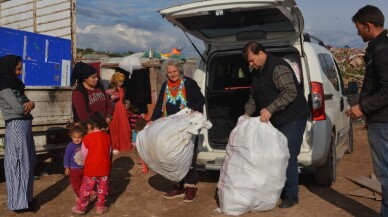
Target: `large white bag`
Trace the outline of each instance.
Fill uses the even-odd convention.
[[[195,112],[191,114],[189,109],[184,109],[176,114],[161,118],[153,122],[153,124],[147,127],[138,133],[136,145],[139,155],[152,170],[168,179],[172,181],[181,181],[190,169],[194,152],[194,140],[200,129],[205,128],[209,129],[211,127],[211,123],[207,121],[205,116],[199,112]]]
[[[228,144],[226,150],[226,155],[222,166],[218,183],[218,195],[220,203],[220,211],[228,215],[240,215],[252,211],[267,211],[274,208],[280,196],[281,192],[286,180],[286,170],[288,165],[289,153],[286,137],[269,123],[261,123],[259,117],[249,118],[240,117],[236,126],[230,135]]]

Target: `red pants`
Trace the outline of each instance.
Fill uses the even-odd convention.
[[[84,175],[84,173],[83,169],[74,169],[70,168],[70,173],[69,180],[74,192],[78,198],[79,196],[79,192],[82,184],[82,180]]]
[[[82,211],[86,211],[90,196],[94,191],[95,186],[97,186],[97,202],[95,203],[96,207],[103,207],[106,201],[106,195],[108,195],[108,186],[109,178],[108,176],[100,177],[92,177],[84,176],[82,183],[81,189],[80,190],[79,199],[77,203],[77,209]]]

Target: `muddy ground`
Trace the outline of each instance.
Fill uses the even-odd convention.
[[[170,186],[168,181],[152,172],[142,174],[138,156],[136,152],[128,152],[114,158],[111,180],[113,192],[108,198],[108,204],[110,211],[102,216],[160,217],[211,217],[209,216],[220,217],[225,215],[213,212],[217,207],[216,196],[217,172],[200,172],[201,181],[198,186],[199,190],[197,198],[192,204],[185,204],[182,199],[165,200],[162,196],[164,191],[169,190]],[[315,185],[311,174],[300,174],[300,203],[295,207],[288,209],[281,209],[277,207],[268,212],[260,213],[249,213],[242,216],[246,217],[263,216],[275,217],[280,216],[316,217],[325,216],[337,217],[348,216],[378,216],[381,202],[366,198],[348,196],[344,194],[361,188],[344,177],[349,175],[354,176],[363,175],[367,176],[373,172],[369,147],[366,136],[366,131],[360,123],[354,123],[355,147],[353,154],[345,155],[338,165],[336,183],[330,187],[320,187]],[[0,181],[0,217],[25,216],[52,217],[61,217],[76,216],[69,211],[74,204],[74,197],[67,178],[62,173],[61,161],[56,163],[40,163],[38,174],[47,171],[48,175],[39,177],[35,182],[34,193],[39,205],[34,212],[18,214],[7,210],[6,201],[6,189],[4,180]],[[94,207],[86,216],[96,216]]]

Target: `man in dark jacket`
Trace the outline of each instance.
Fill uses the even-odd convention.
[[[365,115],[368,128],[368,138],[371,148],[374,170],[382,185],[382,197],[381,216],[388,216],[388,139],[387,135],[388,125],[388,39],[387,30],[384,30],[384,16],[380,10],[375,6],[367,5],[359,10],[352,18],[358,31],[358,35],[360,35],[364,42],[369,42],[364,58],[366,71],[360,97],[359,104],[346,111],[347,116],[355,118]]]
[[[243,50],[243,54],[253,72],[250,98],[245,107],[245,115],[250,116],[257,110],[260,111],[260,121],[265,122],[270,121],[274,127],[275,127],[285,135],[288,141],[288,145],[290,156],[286,174],[287,178],[281,197],[282,201],[280,205],[281,208],[288,208],[298,204],[298,175],[297,156],[299,155],[308,114],[308,106],[301,87],[293,71],[287,62],[282,59],[267,53],[262,45],[253,41],[247,43]]]

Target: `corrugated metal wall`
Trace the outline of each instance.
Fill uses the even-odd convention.
[[[72,0],[13,0],[1,3],[0,4],[0,26],[15,29],[38,33],[62,38],[71,39],[72,29],[71,19],[72,15]]]

